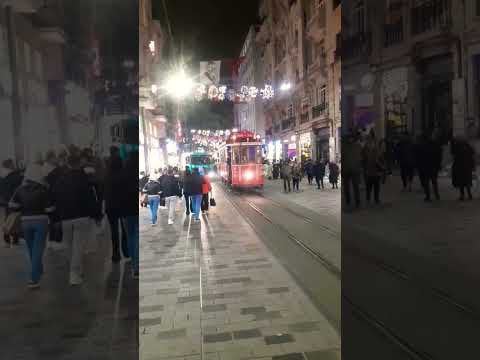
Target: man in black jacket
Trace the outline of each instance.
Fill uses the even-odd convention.
[[[194,168],[191,178],[190,198],[193,205],[193,221],[200,221],[199,215],[200,217],[201,203],[203,193],[202,189],[203,179],[199,172],[198,168]]]
[[[13,160],[9,159],[2,162],[2,171],[0,185],[0,207],[4,207],[5,211],[5,218],[12,212],[7,205],[9,201],[13,195],[16,189],[22,184],[23,178],[23,171],[16,169]],[[11,239],[13,244],[18,244],[18,234],[4,234],[4,241],[8,244]]]
[[[70,156],[68,162],[69,168],[56,183],[52,190],[57,209],[57,213],[59,218],[62,222],[63,237],[70,251],[70,285],[80,285],[83,281],[83,256],[86,244],[92,235],[91,230],[91,219],[98,215],[97,212],[98,206],[95,195],[89,181],[88,177],[81,167],[81,162],[79,156]]]
[[[161,184],[162,195],[165,199],[166,206],[168,210],[168,224],[171,225],[174,223],[175,212],[176,208],[177,198],[181,198],[182,194],[179,179],[174,176],[174,171],[170,168],[164,178]]]

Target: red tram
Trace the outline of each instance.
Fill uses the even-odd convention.
[[[263,188],[264,182],[263,157],[262,152],[262,144],[259,139],[254,133],[247,131],[240,132],[231,134],[223,144],[219,147],[219,173],[224,183],[234,188]]]

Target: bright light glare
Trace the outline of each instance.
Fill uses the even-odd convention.
[[[171,95],[178,99],[184,98],[186,96],[191,92],[194,86],[192,79],[188,78],[183,69],[168,78],[166,83],[164,87]]]
[[[158,88],[156,84],[152,84],[151,87],[151,91],[154,95],[155,93],[156,95]]]
[[[291,83],[287,82],[283,83],[282,83],[280,87],[280,90],[285,91],[289,90],[291,87]]]
[[[210,171],[208,174],[208,177],[212,179],[216,177],[216,173],[214,171]]]
[[[248,170],[249,171],[245,171],[244,175],[244,179],[247,181],[253,180],[254,176],[253,172]]]

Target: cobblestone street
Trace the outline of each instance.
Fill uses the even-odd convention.
[[[317,308],[283,265],[265,245],[251,226],[225,196],[223,192],[216,190],[215,195],[218,205],[202,218],[201,223],[191,223],[182,210],[184,205],[178,205],[176,223],[168,227],[165,210],[160,209],[159,224],[155,227],[150,227],[148,209],[141,212],[140,229],[141,246],[140,311],[140,358],[144,360],[167,359],[214,359],[218,360],[237,359],[290,359],[325,360],[340,359],[340,337],[337,331]]]

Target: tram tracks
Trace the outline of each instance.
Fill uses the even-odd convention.
[[[351,246],[347,248],[342,247],[342,255],[352,256],[365,262],[401,281],[405,282],[411,286],[418,290],[426,291],[434,298],[441,301],[457,311],[469,317],[480,318],[478,313],[469,306],[457,300],[442,289],[436,288],[407,272],[387,263],[380,259],[370,255],[359,249]],[[429,353],[419,350],[408,340],[398,334],[382,321],[367,311],[361,306],[357,304],[347,295],[342,293],[342,304],[346,305],[350,308],[352,315],[364,322],[411,358],[415,360],[433,360],[434,358]],[[341,282],[341,270],[319,252],[294,235],[283,225],[276,222],[261,209],[251,201],[243,199],[236,194],[236,198],[243,202],[265,220],[272,225],[282,230],[287,236],[291,240],[309,254]],[[284,206],[276,201],[267,198],[262,195],[256,195],[267,200],[276,207],[281,208],[305,222],[311,224],[328,234],[339,236],[339,232],[317,223],[312,219]],[[232,199],[233,195],[227,193],[227,197],[231,201],[233,205],[239,208]]]

